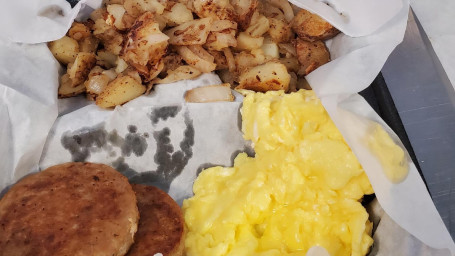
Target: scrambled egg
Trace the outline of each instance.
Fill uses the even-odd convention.
[[[388,179],[393,183],[399,183],[403,181],[407,176],[409,171],[409,167],[406,155],[404,150],[400,146],[396,144],[386,131],[378,123],[374,123],[370,132],[367,138],[369,147],[372,152],[378,159],[383,168],[385,174]]]
[[[373,193],[370,183],[361,166],[313,92],[302,90],[296,93],[286,94],[282,92],[249,93],[244,100],[242,111],[244,139],[253,141],[256,155],[250,158],[244,153],[238,154],[232,168],[216,167],[204,170],[193,184],[194,196],[183,203],[184,216],[188,231],[185,245],[188,256],[249,255],[271,256],[276,255],[304,255],[312,246],[322,246],[332,255],[366,255],[373,241],[370,236],[372,225],[368,220],[368,214],[360,202],[363,195]]]

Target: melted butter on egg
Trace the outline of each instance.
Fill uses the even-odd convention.
[[[245,140],[250,140],[254,143],[255,157],[249,157],[244,153],[239,154],[235,159],[233,168],[215,167],[204,170],[195,181],[193,188],[194,196],[183,203],[184,216],[188,231],[185,243],[187,256],[255,255],[259,256],[286,255],[306,255],[309,249],[315,246],[323,247],[332,256],[342,255],[351,256],[366,255],[373,241],[370,236],[372,225],[368,220],[368,214],[360,202],[364,195],[373,193],[370,183],[360,164],[329,117],[319,100],[312,91],[303,90],[290,94],[280,92],[250,93],[245,97],[242,109],[242,128]]]

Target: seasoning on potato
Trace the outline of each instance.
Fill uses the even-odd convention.
[[[273,90],[295,91],[296,84],[301,84],[305,76],[330,60],[330,55],[322,40],[326,40],[336,35],[339,31],[319,16],[293,6],[287,0],[233,0],[229,1],[177,0],[172,1],[150,0],[107,0],[101,8],[93,11],[88,20],[83,22],[74,22],[65,37],[49,43],[49,48],[57,60],[68,69],[60,85],[59,97],[69,97],[84,93],[98,105],[104,108],[111,108],[124,103],[150,91],[155,84],[176,82],[185,79],[193,79],[203,73],[216,72],[224,83],[229,83],[231,88],[255,90],[263,92]],[[116,83],[118,78],[130,76],[138,82],[133,85],[123,86]]]
[[[372,224],[368,219],[368,213],[361,203],[362,197],[366,194],[372,194],[373,190],[365,172],[313,91],[301,90],[295,93],[286,94],[282,91],[270,91],[264,94],[249,92],[244,100],[242,110],[242,128],[244,138],[253,142],[255,151],[254,158],[241,153],[235,158],[233,167],[215,167],[204,170],[200,173],[193,186],[194,196],[183,203],[184,216],[188,231],[186,241],[187,256],[258,255],[306,255],[309,249],[315,246],[322,246],[331,256],[366,256],[373,242],[371,236]]]

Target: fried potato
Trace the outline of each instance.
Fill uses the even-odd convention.
[[[236,20],[239,26],[242,30],[244,30],[250,26],[250,23],[253,15],[256,11],[258,6],[258,0],[231,0],[230,2],[231,4],[234,8],[236,15]]]
[[[124,22],[123,16],[125,15],[126,11],[123,5],[117,4],[109,4],[111,5],[107,5],[108,16],[106,20],[106,23],[111,26],[115,26],[114,27],[119,30],[124,30],[127,28],[125,23]]]
[[[88,93],[95,96],[96,95],[100,94],[107,86],[109,82],[116,78],[117,74],[115,71],[111,70],[105,70],[98,66],[95,66],[90,72],[87,79],[84,84],[87,92]]]
[[[119,58],[121,57],[117,58],[116,63],[115,72],[117,73],[121,73],[128,68],[128,64],[121,58]]]
[[[117,55],[119,55],[121,50],[122,50],[123,45],[123,41],[124,39],[122,34],[121,34],[112,27],[108,25],[104,19],[99,19],[95,21],[93,35],[99,39],[100,39],[103,44],[105,49]]]
[[[234,100],[234,96],[233,96],[231,91],[230,84],[222,84],[220,85],[213,85],[198,87],[190,90],[186,92],[184,97],[186,102],[197,103],[227,101],[229,102]]]
[[[149,82],[156,78],[162,71],[164,68],[164,62],[162,59],[155,65],[151,66],[149,72],[148,76],[144,76],[144,82]],[[139,75],[138,77],[140,78]]]
[[[184,66],[179,66],[177,69],[168,71],[166,77],[162,79],[157,79],[153,81],[153,83],[160,84],[164,84],[176,82],[182,80],[192,79],[198,77],[198,76],[203,73],[199,70],[191,66],[187,65],[182,65]]]
[[[79,52],[79,46],[78,42],[74,39],[67,36],[65,36],[60,39],[48,43],[48,46],[51,52],[57,60],[61,63],[66,65],[67,64],[73,62],[76,58],[76,57]]]
[[[49,44],[50,50],[61,63],[67,65],[67,83],[74,87],[85,83],[89,97],[94,99],[110,84],[122,77],[129,77],[146,86],[147,93],[156,83],[169,83],[185,79],[192,79],[203,73],[217,71],[223,81],[229,82],[233,87],[248,88],[258,91],[288,89],[290,83],[293,90],[297,89],[299,79],[330,60],[330,56],[323,42],[316,41],[312,44],[303,40],[315,40],[339,33],[331,25],[312,13],[295,7],[285,0],[106,0],[102,7],[92,12],[89,19],[84,22],[74,22],[66,37]],[[112,107],[131,95],[140,95],[137,89],[124,97],[117,96],[120,89],[112,89],[115,97],[109,104],[101,97],[104,107],[108,106]],[[95,76],[88,74],[94,65],[91,54],[95,54],[96,65],[101,66],[103,70]],[[271,75],[260,74],[256,77],[254,72],[260,72],[271,71]],[[278,74],[278,78],[274,80],[274,73]]]
[[[214,61],[216,65],[216,70],[224,69],[228,69],[228,64],[225,56],[223,52],[219,51],[209,51],[210,55],[211,55],[214,57]]]
[[[283,44],[278,44],[280,54],[284,55],[284,57],[289,58],[297,56],[296,50],[295,48],[295,44],[293,43],[281,43]]]
[[[282,10],[284,17],[287,22],[290,22],[294,17],[294,12],[288,0],[266,0],[266,3],[270,4]]]
[[[74,62],[68,69],[67,72],[72,82],[73,87],[78,85],[84,82],[88,75],[91,69],[92,69],[96,62],[96,58],[95,54],[91,53],[89,53],[79,52]]]
[[[278,8],[275,6],[268,4],[264,1],[260,1],[258,6],[259,12],[268,18],[273,18],[285,21],[286,19],[283,12]]]
[[[299,62],[296,57],[291,57],[289,58],[280,58],[279,62],[280,61],[283,65],[285,65],[289,72],[293,72],[297,73],[300,69],[301,67]]]
[[[216,20],[211,24],[210,31],[213,32],[218,32],[223,31],[228,29],[232,29],[236,30],[237,28],[237,23],[233,21],[227,20]]]
[[[104,20],[107,18],[108,13],[106,8],[101,8],[94,10],[90,15],[90,19],[94,21],[101,19]]]
[[[146,91],[146,87],[144,86],[131,76],[126,75],[126,76],[119,77],[110,82],[107,86],[99,95],[96,99],[96,104],[103,108],[109,108],[121,105],[141,95]]]
[[[123,58],[126,62],[134,67],[143,75],[147,77],[150,75],[150,66],[154,66],[157,65],[165,54],[168,44],[168,37],[160,31],[158,23],[155,22],[153,14],[149,12],[146,12],[138,18],[132,27],[127,36],[126,42],[123,49]]]
[[[213,0],[209,1],[205,0],[194,0],[193,2],[194,12],[200,17],[211,17],[215,19],[228,20],[235,20],[236,16],[235,12],[233,7],[228,0]]]
[[[124,0],[124,4],[123,4],[128,14],[134,17],[138,17],[144,13],[145,12],[150,12],[154,14],[161,14],[164,12],[165,6],[158,1],[156,0]]]
[[[117,60],[118,56],[104,49],[100,50],[99,50],[96,55],[96,64],[100,66],[102,66],[108,69],[115,67],[116,65]]]
[[[189,21],[182,24],[165,32],[166,35],[169,36],[169,43],[173,45],[201,45],[205,43],[211,28],[212,18],[204,18],[200,19]]]
[[[214,71],[216,68],[213,57],[210,58],[208,53],[200,46],[192,46],[194,47],[188,46],[178,46],[177,51],[184,61],[202,72],[207,73]]]
[[[288,92],[293,93],[291,92],[296,92],[297,90],[298,77],[296,73],[292,72],[289,72],[290,76],[290,82]]]
[[[245,32],[251,36],[254,37],[260,37],[264,35],[270,28],[270,23],[268,19],[265,16],[261,15],[257,15],[259,16],[255,22],[251,24],[250,25],[246,30]]]
[[[296,40],[296,48],[297,56],[298,60],[301,65],[301,71],[299,71],[299,74],[307,75],[308,74],[316,69],[320,66],[330,61],[330,54],[324,43],[322,41],[310,42],[300,39]]]
[[[262,51],[263,51],[265,56],[269,59],[277,59],[280,57],[279,54],[279,50],[278,45],[269,38],[265,38],[263,45],[261,47]]]
[[[183,65],[183,60],[181,56],[176,53],[170,53],[164,57],[163,58],[164,67],[162,71],[162,73],[167,73],[168,70],[174,70]]]
[[[236,65],[234,56],[230,48],[224,48],[223,51],[224,55],[226,58],[227,65],[230,72],[234,72],[236,69]]]
[[[269,18],[270,26],[270,30],[269,28],[268,33],[271,39],[277,43],[282,43],[289,42],[293,37],[293,33],[291,28],[289,24],[288,25],[285,21],[275,18]]]
[[[249,68],[252,67],[262,64],[266,62],[266,59],[264,53],[261,49],[256,49],[250,52],[243,51],[235,55],[234,60],[235,58],[236,70],[238,73],[242,73]]]
[[[298,13],[294,18],[291,23],[292,28],[298,35],[301,38],[311,42],[330,39],[339,33],[339,31],[329,23],[317,15],[310,12],[306,10],[302,9]]]
[[[226,48],[231,47],[236,47],[237,45],[237,40],[235,37],[236,31],[232,29],[228,29],[220,32],[211,32],[208,37],[205,46],[210,50],[220,51]]]
[[[278,62],[267,62],[267,63],[254,67],[240,75],[239,87],[238,85],[235,89],[244,89],[256,91],[260,92],[264,92],[272,90],[282,90],[287,91],[289,87],[291,77],[290,76],[285,66]]]
[[[171,26],[174,26],[182,24],[189,21],[193,20],[193,15],[191,11],[184,4],[180,3],[175,3],[169,11],[164,11],[163,15],[167,20],[167,24]]]
[[[227,69],[222,69],[224,70],[217,70],[217,74],[218,74],[220,78],[223,83],[227,83],[231,85],[231,88],[235,88],[238,84],[238,77],[232,72]]]
[[[264,39],[264,37],[253,37],[248,34],[249,33],[244,32],[240,32],[237,38],[237,46],[236,48],[240,50],[251,50],[260,48],[262,46]]]
[[[68,32],[68,36],[78,41],[79,41],[87,37],[91,36],[91,32],[89,28],[85,25],[82,23],[77,22],[73,22],[72,26],[71,27]]]
[[[87,37],[86,37],[79,42],[79,47],[81,52],[95,53],[98,47],[100,40],[91,35]]]
[[[58,90],[58,96],[59,98],[63,98],[72,97],[80,94],[86,91],[85,85],[84,84],[80,84],[74,87],[72,86],[72,82],[67,73],[60,78],[60,84]]]

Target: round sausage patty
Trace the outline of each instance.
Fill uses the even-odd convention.
[[[109,166],[91,163],[67,163],[51,167],[41,172],[27,176],[21,180],[10,189],[0,201],[0,256],[50,256],[54,255],[65,256],[105,256],[124,256],[133,242],[133,238],[137,228],[139,216],[135,194],[126,177]]]

